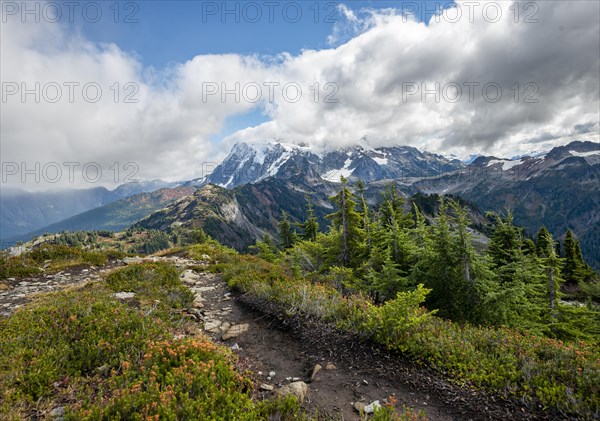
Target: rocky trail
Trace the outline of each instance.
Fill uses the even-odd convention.
[[[195,261],[178,256],[165,257],[133,258],[113,262],[102,268],[74,268],[57,274],[4,281],[4,289],[0,290],[0,316],[6,316],[41,292],[47,292],[100,279],[107,272],[117,267],[142,261],[167,261],[182,269],[181,279],[195,294],[194,306],[187,311],[189,317],[198,323],[198,327],[215,341],[231,348],[240,357],[240,365],[254,373],[257,393],[262,397],[292,393],[301,399],[305,410],[326,420],[360,420],[359,410],[366,412],[393,399],[399,411],[405,405],[425,412],[428,420],[527,419],[546,419],[529,412],[516,403],[497,399],[479,392],[472,392],[449,383],[427,369],[414,366],[355,337],[330,330],[319,322],[293,319],[278,318],[275,310],[269,308],[268,303],[258,303],[243,295],[233,295],[218,275],[198,270],[205,262]]]

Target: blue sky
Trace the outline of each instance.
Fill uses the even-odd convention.
[[[102,19],[97,23],[90,23],[80,20],[80,29],[88,39],[99,42],[114,42],[123,50],[137,53],[144,65],[160,68],[174,62],[182,63],[200,54],[214,54],[235,53],[245,55],[273,55],[285,52],[297,54],[304,49],[322,49],[332,47],[326,40],[333,30],[334,22],[344,20],[337,7],[341,2],[319,1],[266,1],[250,2],[220,1],[136,1],[137,9],[126,2],[120,2],[119,24],[113,21],[115,10],[104,7],[104,13],[111,13],[111,19]],[[343,2],[346,6],[354,10],[365,8],[381,9],[394,8],[408,11],[417,4],[419,12],[415,15],[420,19],[431,17],[431,11],[438,7],[450,6],[452,2],[444,1],[359,1]],[[261,18],[254,22],[256,8],[244,4],[253,3],[260,7]],[[236,12],[222,15],[226,10],[235,11],[237,6],[239,11],[239,22],[236,22]],[[301,8],[301,17],[295,22],[296,5]],[[124,23],[127,17],[139,21],[136,23]],[[271,9],[274,15],[271,23],[269,14]]]

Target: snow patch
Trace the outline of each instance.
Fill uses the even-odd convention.
[[[381,165],[387,165],[388,163],[388,159],[386,158],[373,157],[372,159],[378,164]]]
[[[509,170],[514,167],[523,163],[522,162],[521,160],[516,160],[514,161],[505,161],[503,164],[503,170],[505,171]]]
[[[354,171],[349,169],[349,168],[352,163],[352,161],[349,157],[344,163],[344,167],[340,169],[331,170],[322,175],[321,174],[321,178],[327,181],[332,182],[339,182],[342,175],[346,178],[350,177]]]
[[[489,167],[496,164],[501,163],[502,163],[502,170],[507,171],[514,167],[523,163],[522,160],[512,160],[514,161],[508,160],[490,160],[486,166]]]
[[[600,155],[600,150],[594,150],[596,151],[581,152],[573,151],[569,151],[570,154],[574,156],[583,157],[596,155]]]
[[[231,175],[229,179],[226,183],[222,183],[216,184],[219,186],[224,188],[228,188],[231,184],[233,181],[234,175]]]

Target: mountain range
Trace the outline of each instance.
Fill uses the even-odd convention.
[[[310,148],[284,143],[242,143],[234,144],[231,152],[213,172],[204,178],[192,180],[191,184],[198,185],[213,184],[227,188],[233,188],[243,184],[254,183],[270,177],[286,177],[290,170],[301,169],[304,178],[319,181],[338,182],[341,175],[369,182],[387,179],[400,179],[410,177],[419,177],[434,176],[458,170],[466,166],[459,160],[446,158],[440,155],[420,151],[414,147],[406,146],[375,148],[359,146],[325,152],[318,154],[312,152]]]
[[[18,238],[33,237],[27,234],[40,230],[44,231],[45,227],[79,214],[140,193],[151,192],[163,188],[174,187],[180,183],[171,183],[160,180],[150,180],[123,184],[112,190],[102,187],[97,187],[86,189],[72,189],[38,192],[29,192],[22,189],[11,188],[4,186],[0,189],[0,242],[11,242]]]
[[[558,239],[570,228],[581,241],[584,256],[596,269],[600,268],[600,144],[576,141],[547,152],[513,159],[478,156],[469,164],[406,146],[383,148],[355,147],[317,153],[306,147],[277,142],[238,143],[209,176],[181,183],[183,188],[166,188],[155,197],[134,195],[37,230],[35,234],[47,231],[83,229],[120,229],[138,218],[137,227],[176,231],[202,226],[206,232],[226,244],[239,248],[245,247],[266,233],[275,234],[282,211],[286,211],[293,222],[305,218],[305,194],[310,194],[321,225],[327,224],[324,216],[333,210],[328,197],[335,193],[341,174],[353,181],[360,179],[366,182],[366,199],[373,204],[381,189],[393,182],[406,198],[418,193],[447,195],[451,194],[465,199],[483,211],[513,211],[516,223],[524,227],[528,235],[533,236],[543,224]]]

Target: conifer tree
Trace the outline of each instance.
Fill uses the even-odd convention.
[[[522,263],[522,258],[521,251],[522,241],[521,230],[513,225],[513,213],[508,209],[505,216],[499,215],[493,212],[489,212],[488,216],[492,217],[495,221],[495,225],[488,250],[492,263],[492,267],[499,276],[499,281],[505,284],[509,283],[513,280],[518,269],[518,265]]]
[[[572,284],[576,284],[581,280],[576,278],[581,271],[580,267],[583,263],[581,256],[577,256],[576,242],[571,231],[567,230],[564,241],[564,258],[563,275],[566,283]]]
[[[431,309],[439,309],[440,316],[457,320],[464,320],[462,301],[464,295],[464,285],[460,261],[456,252],[455,242],[452,237],[447,204],[443,197],[440,202],[439,212],[435,219],[431,229],[431,236],[426,249],[421,252],[419,261],[415,268],[416,281],[422,280],[426,287],[432,289],[427,299],[427,306]]]
[[[307,207],[307,218],[305,222],[301,226],[302,231],[303,229],[302,239],[308,241],[316,241],[317,236],[319,229],[317,218],[315,216],[313,207],[309,196],[307,193],[306,197]]]
[[[265,260],[270,262],[274,262],[277,256],[277,251],[273,243],[271,236],[268,234],[264,234],[261,240],[257,240],[253,246],[250,246],[250,249],[256,250],[258,256]]]
[[[365,233],[366,240],[368,249],[370,249],[372,245],[371,228],[371,220],[368,203],[366,201],[364,193],[365,193],[365,185],[362,180],[358,180],[356,185],[358,192],[358,196],[360,200],[360,211],[362,219],[361,226]]]
[[[395,219],[399,227],[404,228],[409,228],[413,226],[412,218],[408,215],[404,213],[404,198],[399,195],[396,186],[393,184],[385,188],[381,195],[381,204],[379,208],[379,217],[384,226],[390,227]]]
[[[558,317],[558,304],[560,285],[562,279],[560,276],[560,258],[556,255],[555,244],[551,235],[545,227],[542,227],[538,233],[537,240],[537,249],[547,284],[547,295],[549,311],[550,329],[554,330],[553,326],[556,322]]]
[[[408,272],[410,268],[414,263],[414,256],[416,252],[416,247],[410,234],[409,230],[414,226],[414,222],[410,214],[404,213],[404,199],[398,195],[396,188],[393,184],[387,188],[382,195],[382,202],[379,208],[379,216],[378,220],[381,228],[386,234],[384,238],[386,246],[390,246],[393,260],[398,264],[403,272]]]
[[[356,211],[356,203],[353,195],[350,191],[347,185],[347,179],[341,175],[341,185],[339,193],[329,199],[337,206],[337,211],[327,216],[328,218],[332,219],[334,226],[339,232],[339,245],[338,260],[342,265],[347,266],[358,263],[357,260],[361,253],[361,245],[364,235],[364,231],[360,229],[361,218],[360,214]]]
[[[553,247],[553,243],[552,238],[545,226],[542,226],[538,232],[536,239],[536,252],[538,256],[543,258],[548,257],[548,252],[550,247]]]
[[[422,213],[420,211],[416,204],[413,201],[413,212],[415,220],[414,236],[416,244],[419,250],[424,249],[426,244],[427,229],[426,220]]]
[[[284,210],[282,213],[282,219],[278,222],[279,234],[279,238],[281,246],[284,250],[288,249],[292,247],[295,241],[295,236],[290,223],[287,218],[287,214]]]
[[[367,275],[368,289],[376,303],[381,303],[389,299],[395,298],[397,293],[406,289],[406,277],[402,275],[398,266],[393,260],[391,254],[391,249],[388,247],[382,252],[383,260],[380,271],[377,271],[371,268]]]
[[[526,238],[523,240],[522,249],[524,254],[530,256],[536,255],[536,245],[534,241],[530,238]]]

